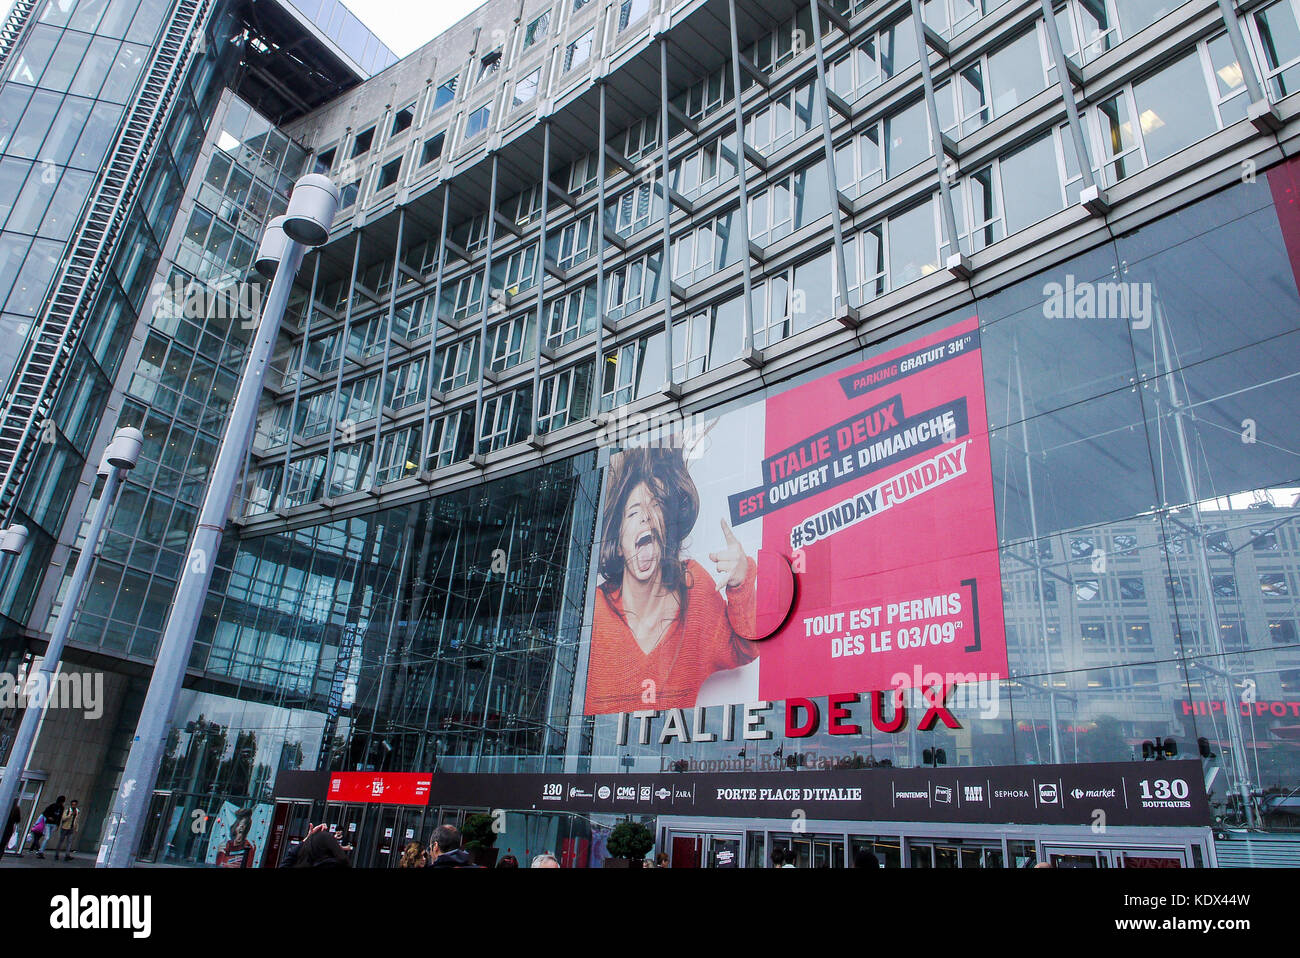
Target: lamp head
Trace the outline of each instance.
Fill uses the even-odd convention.
[[[120,428],[114,435],[105,452],[103,460],[110,467],[127,470],[134,469],[143,445],[143,435],[139,429],[130,426]]]
[[[11,555],[18,555],[24,550],[29,534],[27,527],[20,524],[14,524],[4,531],[0,538],[0,552]]]
[[[286,217],[279,216],[272,219],[267,226],[262,238],[254,263],[257,273],[265,279],[272,280],[279,264],[287,254],[290,240],[283,228]]]
[[[292,192],[283,224],[283,229],[290,239],[309,247],[318,247],[327,242],[340,200],[340,191],[328,177],[318,173],[310,173],[298,179]]]

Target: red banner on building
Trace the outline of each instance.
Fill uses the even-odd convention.
[[[965,684],[996,683],[1008,673],[1000,569],[978,322],[974,317],[914,339],[882,355],[713,418],[698,416],[625,440],[609,460],[596,553],[599,577],[594,603],[585,705],[590,714],[801,698],[841,693],[915,689],[934,695]]]
[[[396,804],[424,806],[428,804],[432,778],[431,773],[391,773],[345,772],[331,774],[327,800],[335,802]]]

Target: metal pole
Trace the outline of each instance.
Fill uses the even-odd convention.
[[[1063,761],[1059,732],[1057,697],[1053,683],[1054,677],[1045,606],[1045,583],[1039,546],[1039,537],[1031,458],[1025,413],[1023,379],[1017,343],[1013,350],[1015,363],[1026,476],[1034,555],[1034,563],[1046,675],[1047,673],[1051,749],[1053,763],[1060,765]]]
[[[1225,721],[1229,734],[1233,768],[1248,828],[1257,828],[1258,824],[1245,757],[1245,742],[1240,720],[1239,706],[1229,674],[1229,666],[1222,638],[1221,625],[1214,599],[1213,580],[1206,551],[1206,536],[1201,514],[1196,481],[1183,420],[1186,410],[1176,388],[1176,371],[1165,376],[1168,385],[1170,406],[1187,495],[1195,532],[1196,552],[1206,598],[1206,610],[1210,624],[1210,642],[1225,688]],[[1174,369],[1163,321],[1163,311],[1157,308],[1155,324],[1160,355],[1166,369]]]
[[[93,565],[100,537],[115,498],[125,470],[110,467],[100,499],[94,512],[82,551],[78,557],[64,601],[54,625],[42,662],[34,692],[29,698],[13,743],[6,771],[0,785],[0,808],[11,809],[20,792],[20,786],[44,712],[48,693],[64,651],[74,616],[80,605],[82,595]]]
[[[169,723],[179,697],[243,457],[256,416],[265,375],[296,274],[304,256],[306,247],[289,239],[279,263],[234,404],[224,440],[215,463],[184,570],[180,578],[141,715],[97,857],[97,867],[129,867],[138,846],[164,750]]]

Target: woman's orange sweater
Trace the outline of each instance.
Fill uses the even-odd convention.
[[[722,599],[704,568],[693,559],[687,562],[685,606],[657,646],[648,655],[640,648],[626,619],[621,589],[598,588],[586,689],[586,714],[592,714],[657,709],[693,707],[701,685],[711,674],[743,665],[756,657],[758,648],[750,640],[756,633],[756,564],[751,557],[742,585],[726,588],[727,600]],[[654,686],[642,684],[648,679]]]

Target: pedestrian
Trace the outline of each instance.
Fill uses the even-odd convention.
[[[426,867],[437,868],[451,868],[474,867],[466,850],[461,847],[462,837],[459,829],[451,825],[441,825],[434,832],[430,847],[430,864]]]
[[[347,850],[330,831],[321,829],[312,831],[297,848],[294,860],[290,867],[301,868],[351,868]]]
[[[29,850],[36,852],[36,858],[44,859],[44,848],[50,837],[53,830],[57,828],[62,819],[66,797],[60,794],[56,800],[45,808],[33,829],[34,838]],[[39,832],[36,825],[40,826]]]
[[[78,800],[72,800],[64,811],[58,825],[58,839],[54,851],[56,858],[61,849],[65,852],[64,860],[69,862],[72,858],[72,851],[75,831],[77,827],[79,817]]]
[[[518,869],[520,866],[517,858],[512,854],[506,854],[496,866],[499,869]]]
[[[546,853],[536,855],[531,864],[530,868],[559,868],[561,867],[557,859],[552,854]]]
[[[0,843],[0,858],[1,860],[10,841],[15,835],[21,823],[21,811],[19,802],[15,800],[4,830],[3,839]],[[22,848],[22,839],[16,843],[17,855],[21,858]]]
[[[785,860],[785,849],[778,847],[773,849],[771,856],[772,867],[778,869],[782,867]]]
[[[660,851],[656,857],[654,867],[659,868],[669,868],[669,857],[666,852]]]
[[[874,852],[873,846],[865,846],[855,851],[854,862],[854,867],[860,869],[864,868],[873,869],[877,869],[880,867],[879,862]]]
[[[397,868],[416,868],[423,867],[427,862],[427,854],[418,842],[412,841],[407,844],[398,863]]]

